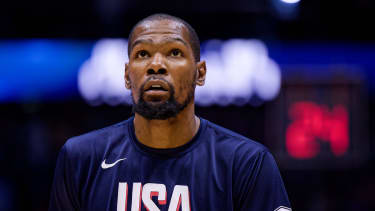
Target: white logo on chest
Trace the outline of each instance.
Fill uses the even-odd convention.
[[[105,162],[106,160],[103,161],[101,165],[102,169],[105,169],[110,168],[114,166],[119,162],[126,159],[127,158],[122,158],[124,159],[119,159],[113,163],[109,164],[108,164]]]
[[[292,209],[287,207],[281,206],[277,208],[273,211],[292,211]]]

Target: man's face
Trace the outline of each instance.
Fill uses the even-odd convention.
[[[193,102],[196,80],[197,68],[192,49],[189,43],[189,35],[187,29],[180,23],[169,20],[156,20],[144,22],[135,29],[133,39],[129,40],[131,48],[129,58],[129,62],[126,66],[125,79],[127,83],[126,86],[131,89],[134,106],[133,107],[134,111],[148,119],[166,119],[175,116],[189,104]]]

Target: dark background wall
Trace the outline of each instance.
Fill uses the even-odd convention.
[[[271,101],[257,104],[255,99],[242,106],[222,106],[196,107],[197,114],[216,123],[260,142],[267,146],[274,154],[279,165],[294,210],[320,211],[353,210],[375,210],[374,103],[375,98],[374,73],[375,33],[373,29],[375,2],[370,0],[327,1],[319,0],[312,1],[302,0],[298,5],[286,6],[276,0],[190,1],[124,1],[116,0],[68,1],[24,1],[2,2],[0,8],[0,40],[2,44],[9,42],[13,43],[36,38],[74,40],[92,42],[103,37],[126,38],[131,28],[139,19],[156,12],[165,12],[186,19],[197,31],[202,41],[213,39],[254,38],[261,39],[270,46],[270,57],[280,64],[282,72],[282,87],[279,95]],[[87,104],[76,92],[68,97],[21,99],[17,99],[0,102],[0,163],[2,167],[0,171],[0,210],[47,210],[50,190],[57,153],[68,138],[121,121],[132,115],[130,106],[115,106],[103,105],[94,107]],[[286,153],[285,138],[286,127],[291,121],[288,117],[288,106],[295,100],[313,100],[317,103],[333,106],[336,101],[330,100],[341,93],[348,95],[350,146],[347,157],[343,159],[326,157],[302,161],[291,160]],[[312,83],[316,94],[307,94],[300,98],[293,90],[303,90],[307,93]],[[325,74],[327,69],[336,69],[345,79]],[[0,69],[0,81],[6,77],[14,69]],[[329,146],[320,141],[322,151],[329,153]],[[356,51],[365,53],[359,54],[347,49],[347,45],[356,46]],[[337,89],[337,83],[346,85],[344,91]],[[327,49],[334,49],[335,55],[326,55]],[[351,74],[344,74],[342,69],[352,69]],[[5,58],[7,52],[1,51],[0,58]],[[361,78],[355,82],[346,78]],[[322,63],[322,55],[329,57]],[[325,46],[331,46],[326,49],[319,51]],[[0,66],[8,61],[0,61]],[[27,77],[20,73],[19,78]]]

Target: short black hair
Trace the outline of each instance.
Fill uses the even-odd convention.
[[[135,28],[147,21],[162,20],[169,20],[177,22],[182,24],[187,28],[189,35],[189,42],[193,52],[194,57],[196,61],[196,62],[200,61],[200,43],[199,38],[196,32],[192,26],[188,23],[182,19],[174,16],[162,13],[158,13],[149,16],[141,20],[131,29],[128,39],[128,54],[130,57],[131,48],[132,48],[131,44],[134,34],[134,32]]]

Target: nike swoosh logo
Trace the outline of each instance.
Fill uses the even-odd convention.
[[[119,159],[113,163],[109,164],[105,163],[106,160],[103,161],[101,165],[102,169],[106,169],[110,168],[114,166],[119,162],[124,160],[127,158],[122,158],[124,159]]]

